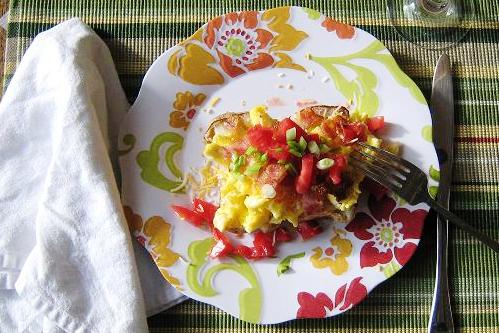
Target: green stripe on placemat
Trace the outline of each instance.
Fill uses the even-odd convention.
[[[166,0],[162,1],[110,0],[15,0],[11,2],[5,72],[6,83],[10,80],[22,55],[35,35],[70,17],[78,16],[90,25],[107,43],[115,60],[119,75],[130,101],[135,99],[145,72],[158,55],[189,35],[210,18],[234,10],[261,9],[285,5],[301,5],[316,9],[341,21],[355,25],[371,33],[383,42],[394,55],[402,69],[412,77],[428,98],[430,93],[433,67],[440,53],[421,49],[401,39],[386,18],[385,0],[346,0],[290,1],[268,0]],[[470,223],[499,239],[499,80],[499,0],[476,0],[478,14],[476,21],[471,22],[471,31],[461,43],[448,51],[453,61],[455,74],[456,120],[456,156],[451,207]],[[193,301],[188,301],[149,319],[151,332],[275,332],[425,332],[433,293],[435,261],[435,244],[434,216],[430,216],[425,227],[425,235],[414,257],[404,269],[374,290],[364,302],[340,316],[323,320],[301,320],[275,325],[260,326],[244,323],[211,306]],[[499,257],[461,231],[452,230],[450,245],[450,275],[454,315],[457,331],[478,333],[499,332]]]

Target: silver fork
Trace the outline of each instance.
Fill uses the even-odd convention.
[[[427,188],[428,182],[427,175],[420,169],[410,162],[396,155],[382,149],[358,141],[354,146],[355,148],[350,157],[350,164],[354,167],[364,172],[366,175],[398,195],[412,205],[422,203],[426,203],[439,214],[447,219],[451,223],[465,231],[489,247],[499,254],[499,242],[493,239],[470,225],[459,217],[443,207],[430,197]]]

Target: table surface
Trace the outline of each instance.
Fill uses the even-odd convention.
[[[412,77],[428,98],[430,93],[433,66],[441,53],[421,49],[401,39],[386,18],[386,1],[330,0],[289,1],[269,0],[152,0],[148,1],[122,0],[17,0],[11,1],[7,41],[5,72],[5,84],[10,80],[21,57],[35,35],[70,17],[77,16],[87,23],[104,39],[111,51],[128,98],[132,103],[137,94],[145,72],[157,56],[170,47],[187,37],[210,18],[227,12],[248,9],[260,9],[296,4],[316,9],[338,20],[355,25],[369,32],[385,43],[405,72]],[[499,4],[499,0],[476,0],[478,14],[470,32],[460,44],[447,51],[452,59],[455,74],[456,156],[452,190],[451,209],[478,228],[499,240]],[[422,241],[412,260],[395,276],[375,289],[364,302],[340,316],[323,320],[299,320],[277,325],[258,326],[240,321],[211,306],[193,301],[188,301],[149,319],[151,332],[325,332],[426,332],[433,290],[435,262],[435,232],[434,215],[427,219]],[[460,230],[452,230],[450,237],[450,280],[455,321],[459,332],[499,332],[499,257]]]

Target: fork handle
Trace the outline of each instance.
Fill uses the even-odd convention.
[[[497,241],[470,225],[462,219],[448,210],[438,203],[432,199],[427,198],[427,203],[440,215],[446,218],[449,222],[470,234],[493,250],[497,253],[499,253],[499,242]]]

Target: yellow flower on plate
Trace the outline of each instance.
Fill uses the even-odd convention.
[[[340,234],[336,234],[330,241],[332,247],[329,247],[324,250],[319,247],[313,248],[314,254],[310,258],[312,265],[316,268],[320,269],[329,268],[331,272],[335,275],[340,275],[344,273],[348,270],[349,265],[347,259],[351,255],[352,251],[352,244],[350,240],[342,238]],[[325,257],[322,257],[324,253]]]
[[[176,94],[176,98],[173,104],[173,109],[170,114],[170,118],[169,122],[171,127],[178,128],[182,128],[186,130],[191,120],[194,116],[197,111],[197,109],[203,102],[206,98],[206,95],[201,93],[194,95],[189,91],[184,92],[179,92]]]
[[[169,273],[167,268],[173,266],[180,257],[178,254],[168,248],[171,236],[171,225],[165,221],[161,216],[154,216],[148,219],[144,223],[141,216],[134,213],[130,207],[124,205],[124,212],[130,230],[132,234],[150,254],[155,262],[164,278],[177,289],[180,289],[180,281]]]

